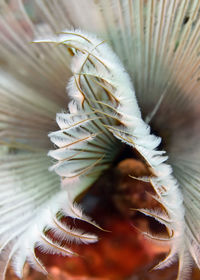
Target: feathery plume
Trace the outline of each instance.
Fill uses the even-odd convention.
[[[113,1],[109,0],[67,1],[38,1],[3,0],[0,5],[0,128],[1,160],[0,179],[1,183],[0,208],[0,242],[1,246],[0,277],[4,280],[7,267],[12,260],[17,276],[22,277],[25,261],[29,262],[35,269],[47,273],[42,263],[35,254],[35,247],[45,252],[58,253],[64,256],[72,256],[76,254],[61,241],[88,243],[98,241],[96,236],[68,226],[63,221],[64,216],[81,220],[98,228],[97,224],[84,214],[74,202],[76,197],[93,184],[105,170],[110,167],[124,144],[137,152],[151,174],[144,178],[137,179],[149,181],[156,193],[155,198],[162,206],[163,212],[152,209],[138,209],[141,213],[154,218],[167,228],[171,247],[170,253],[156,268],[167,266],[178,258],[179,268],[177,279],[184,279],[188,277],[192,260],[200,267],[199,260],[200,243],[199,232],[200,227],[199,190],[199,88],[199,18],[200,4],[199,0],[169,1]],[[56,149],[52,149],[49,139],[55,144]],[[53,166],[48,155],[56,160]],[[61,110],[68,105],[67,112]],[[152,131],[156,131],[159,137],[155,136]],[[64,92],[67,83],[67,96]],[[54,238],[48,233],[52,231]]]

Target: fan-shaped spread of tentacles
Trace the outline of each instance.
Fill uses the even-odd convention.
[[[37,256],[35,252],[35,248],[40,248],[41,251],[53,254],[57,253],[66,256],[73,256],[77,254],[64,245],[63,242],[90,243],[97,241],[97,237],[92,234],[87,234],[83,231],[76,229],[75,222],[73,227],[67,223],[65,217],[71,217],[71,219],[84,221],[98,227],[94,222],[83,214],[81,208],[71,203],[65,191],[58,192],[57,186],[59,182],[53,174],[43,170],[49,164],[47,159],[44,154],[44,162],[38,162],[40,156],[32,154],[32,158],[30,160],[30,154],[22,155],[10,155],[9,159],[12,164],[12,172],[10,164],[5,164],[2,158],[1,172],[5,175],[1,179],[1,185],[8,184],[6,189],[1,189],[1,215],[0,224],[3,225],[0,230],[1,253],[0,264],[0,280],[5,278],[7,268],[11,260],[16,274],[20,279],[23,275],[23,269],[26,261],[37,270],[44,273],[47,273],[41,261]],[[43,171],[43,177],[35,178],[30,184],[30,175],[36,167],[35,177]],[[26,193],[23,192],[22,185],[26,188]],[[43,205],[43,210],[41,214],[41,202]],[[6,155],[4,160],[8,160],[8,155]],[[16,189],[11,188],[13,183]],[[21,163],[19,166],[19,160]],[[27,184],[29,187],[27,190]]]
[[[74,197],[87,189],[105,169],[111,165],[122,145],[129,145],[147,166],[151,176],[136,179],[150,182],[155,191],[155,198],[163,209],[140,209],[144,214],[152,216],[167,227],[168,240],[153,236],[148,232],[146,236],[171,245],[169,256],[157,268],[170,264],[177,256],[179,260],[178,280],[186,280],[193,259],[200,269],[200,173],[199,169],[200,163],[199,81],[200,43],[199,37],[200,17],[200,0],[147,1],[133,0],[61,0],[57,1],[53,0],[0,0],[0,209],[0,280],[4,279],[8,265],[12,262],[18,277],[22,276],[24,263],[27,261],[38,270],[45,272],[44,266],[38,258],[36,247],[48,252],[74,256],[68,242],[93,242],[97,240],[96,236],[71,227],[69,220],[82,220],[98,227],[73,204]],[[136,100],[132,83],[119,60],[106,43],[89,34],[77,30],[67,31],[60,35],[43,40],[52,44],[30,44],[32,40],[73,27],[92,32],[107,40],[124,64],[132,79],[139,105],[146,122],[151,124],[152,130],[161,136],[169,157],[168,162],[173,168],[173,176],[163,151],[158,151],[159,139],[151,135],[150,128],[142,119]],[[48,132],[56,130],[55,114],[65,107],[68,101],[65,86],[72,72],[73,74],[67,89],[72,99],[67,112],[59,113],[56,118],[61,131],[51,133],[50,137],[59,149],[48,152],[54,159],[47,157],[47,152],[52,146],[47,136]],[[58,160],[51,169],[57,172],[47,171],[53,160]],[[59,177],[56,172],[61,176],[62,188]]]
[[[1,203],[1,216],[0,223],[5,226],[0,229],[1,239],[1,276],[4,280],[7,267],[12,258],[15,270],[18,276],[22,277],[24,264],[27,260],[36,270],[47,272],[35,252],[36,246],[45,252],[58,253],[68,256],[76,254],[62,244],[62,240],[91,243],[97,241],[97,237],[92,234],[86,234],[65,224],[62,218],[68,216],[75,219],[79,219],[98,227],[95,223],[81,213],[83,212],[73,204],[74,198],[93,183],[105,169],[109,167],[117,155],[123,142],[137,151],[150,171],[151,176],[137,179],[148,181],[156,192],[155,198],[162,206],[163,211],[155,209],[139,209],[143,214],[153,217],[158,221],[166,226],[170,237],[166,239],[155,238],[171,245],[170,253],[156,268],[161,268],[168,265],[178,257],[179,261],[179,270],[178,279],[184,280],[192,255],[198,265],[199,244],[185,225],[183,202],[177,181],[173,176],[171,167],[165,162],[167,158],[164,151],[156,150],[161,140],[157,137],[151,134],[150,126],[142,120],[140,110],[137,103],[133,87],[129,77],[118,58],[107,44],[94,36],[77,31],[64,31],[60,36],[36,41],[40,42],[60,44],[66,47],[72,57],[71,69],[73,74],[67,88],[68,93],[72,100],[68,106],[68,112],[58,113],[56,120],[61,130],[49,133],[50,140],[59,148],[49,152],[49,155],[58,161],[49,169],[54,171],[61,176],[63,191],[58,190],[58,179],[46,170],[43,174],[43,180],[35,178],[34,183],[30,184],[31,165],[34,167],[34,176],[37,177],[36,167],[38,172],[49,164],[44,155],[44,162],[38,164],[38,154],[28,154],[10,155],[11,166],[3,165],[2,186],[4,182],[11,186],[14,181],[16,185],[15,191],[10,187],[10,192],[5,191],[5,198]],[[20,186],[29,182],[30,189],[22,192],[21,187],[17,188],[16,174],[21,175]],[[145,233],[147,237],[155,239],[150,233]],[[13,173],[9,171],[9,178],[7,178],[8,168],[13,170]],[[42,199],[42,214],[39,212]],[[51,231],[55,238],[51,238]],[[49,181],[45,184],[47,176]],[[17,164],[20,159],[21,165]],[[52,181],[48,178],[52,176]]]
[[[72,189],[73,195],[76,195],[76,185],[80,182],[87,182],[84,187],[90,182],[94,181],[104,169],[105,169],[111,164],[117,153],[121,143],[125,143],[137,151],[148,167],[152,175],[149,177],[140,179],[150,182],[156,193],[155,199],[160,203],[165,210],[163,212],[155,209],[142,209],[138,210],[147,215],[153,217],[161,223],[165,225],[169,234],[169,239],[165,240],[171,244],[171,250],[166,259],[157,266],[159,268],[166,266],[179,256],[179,277],[182,279],[184,268],[187,268],[187,256],[188,252],[185,248],[184,228],[184,212],[182,202],[182,197],[178,187],[178,183],[172,175],[172,169],[168,164],[164,163],[167,159],[165,152],[156,150],[160,143],[160,139],[150,133],[150,127],[141,119],[141,115],[130,79],[119,60],[107,44],[94,36],[83,33],[79,31],[72,32],[66,31],[56,38],[51,38],[47,40],[41,40],[44,42],[52,42],[65,45],[72,55],[72,61],[71,68],[73,75],[67,87],[68,92],[72,100],[69,104],[69,112],[57,114],[57,120],[60,130],[49,135],[52,142],[58,146],[58,150],[50,151],[48,154],[59,161],[51,168],[62,177],[63,188]],[[145,234],[153,238],[149,233]]]

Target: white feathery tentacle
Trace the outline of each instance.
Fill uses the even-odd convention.
[[[141,210],[144,214],[152,216],[167,227],[169,232],[173,232],[174,236],[171,242],[171,253],[165,263],[170,262],[180,251],[184,244],[184,211],[182,203],[182,197],[176,180],[172,175],[172,169],[168,164],[164,163],[168,157],[164,156],[164,151],[155,150],[160,143],[160,139],[150,134],[150,127],[142,121],[141,115],[129,77],[118,59],[107,45],[92,35],[86,34],[78,30],[73,32],[69,31],[63,32],[58,38],[48,40],[56,43],[60,43],[72,49],[75,54],[73,58],[71,67],[74,74],[68,87],[72,102],[77,104],[77,117],[81,115],[94,113],[96,117],[89,119],[86,127],[84,122],[73,121],[71,114],[66,114],[67,123],[72,123],[71,127],[50,134],[51,140],[58,146],[59,156],[59,160],[53,169],[60,175],[60,166],[62,169],[62,176],[67,178],[71,171],[74,176],[86,176],[91,177],[90,173],[95,170],[102,172],[102,165],[105,159],[109,165],[113,160],[116,153],[109,153],[109,148],[113,147],[114,135],[119,146],[120,141],[136,149],[154,174],[152,180],[154,187],[159,195],[159,200],[166,210],[169,218],[164,217],[160,212],[156,212],[149,210]],[[89,159],[87,150],[91,144],[100,148],[99,130],[105,137],[108,141],[102,147],[105,153],[105,158],[97,154],[95,159]],[[82,153],[72,157],[71,154],[73,147],[73,143],[82,143],[82,139],[89,143],[84,149],[75,145],[74,152],[75,154],[82,149]],[[83,131],[87,126],[88,140],[73,131]],[[78,161],[81,158],[85,159],[84,164],[75,165],[76,157]],[[99,159],[101,169],[98,165],[94,166]],[[59,136],[61,141],[56,141],[57,134]],[[62,157],[63,146],[66,147]],[[88,138],[90,134],[93,138]],[[79,165],[80,169],[76,170]],[[110,138],[106,138],[107,134]],[[87,167],[92,166],[88,170]]]
[[[59,179],[55,173],[49,173],[48,169],[49,161],[45,154],[41,153],[25,153],[13,155],[1,155],[1,164],[0,179],[2,194],[0,202],[0,223],[1,227],[0,234],[0,250],[1,254],[0,259],[1,264],[0,279],[4,279],[7,268],[11,261],[13,261],[13,266],[18,276],[22,278],[24,263],[29,262],[36,270],[47,273],[43,265],[36,255],[35,250],[36,246],[44,252],[53,253],[59,253],[71,256],[76,255],[71,250],[63,246],[60,242],[64,240],[72,242],[81,242],[88,243],[97,241],[97,237],[91,234],[87,234],[78,230],[69,228],[61,220],[62,217],[67,215],[73,218],[75,214],[71,215],[70,211],[65,210],[65,214],[59,214],[59,218],[57,217],[58,213],[63,213],[62,205],[72,205],[66,191],[61,191]],[[46,234],[49,230],[53,232],[59,241],[49,238]],[[72,207],[76,210],[76,205]],[[77,219],[82,219],[76,216]],[[82,220],[87,221],[85,218]]]
[[[170,255],[158,267],[170,264],[178,253],[180,261],[178,278],[182,280],[188,275],[188,267],[191,263],[191,254],[199,268],[199,231],[200,227],[199,192],[200,173],[198,169],[199,163],[199,80],[199,29],[200,25],[199,14],[200,0],[146,1],[135,0],[65,1],[44,0],[30,1],[14,0],[8,1],[2,0],[0,4],[0,64],[1,68],[0,83],[0,144],[6,146],[8,151],[2,159],[0,176],[1,186],[0,210],[2,214],[1,221],[0,240],[2,248],[2,267],[1,274],[4,279],[6,266],[14,255],[15,261],[15,268],[22,277],[23,264],[27,260],[39,270],[43,270],[43,266],[34,254],[35,241],[23,242],[27,237],[27,228],[38,221],[33,219],[36,212],[42,213],[44,204],[49,208],[50,198],[56,196],[40,229],[41,233],[44,226],[64,238],[62,229],[57,229],[48,215],[53,212],[54,218],[59,208],[62,214],[87,221],[99,227],[72,204],[73,198],[92,184],[114,159],[122,141],[138,151],[153,175],[149,180],[156,193],[156,198],[164,207],[168,214],[170,222],[168,226],[174,233]],[[161,140],[151,135],[150,127],[142,121],[132,84],[121,63],[106,44],[92,35],[75,30],[65,31],[59,37],[49,36],[44,42],[52,42],[56,44],[29,44],[36,37],[41,38],[69,27],[92,31],[104,38],[111,46],[125,66],[133,82],[137,99],[144,117],[162,137],[171,166],[165,163],[167,159],[162,151],[156,150]],[[64,112],[57,115],[57,122],[61,130],[57,133],[51,133],[50,137],[60,148],[48,153],[57,160],[52,169],[63,174],[62,184],[69,194],[65,201],[58,195],[60,191],[58,179],[47,171],[48,161],[45,155],[50,146],[46,136],[48,132],[55,130],[55,115],[67,101],[64,92],[66,80],[73,74],[67,90],[73,101],[68,104],[69,113]],[[33,17],[26,10],[27,2],[36,13]],[[162,213],[157,213],[150,211],[151,215],[162,217]],[[26,250],[17,245],[26,243]],[[77,242],[79,242],[81,232],[77,232]],[[67,164],[71,171],[67,174]],[[72,57],[71,70],[69,64]],[[179,181],[179,187],[174,177]],[[70,235],[69,240],[75,240]],[[180,186],[183,196],[179,192]]]

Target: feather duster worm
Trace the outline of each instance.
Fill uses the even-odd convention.
[[[149,170],[150,176],[136,179],[150,182],[156,194],[154,197],[165,211],[137,209],[144,214],[153,217],[167,228],[171,247],[170,253],[156,268],[161,268],[170,264],[177,258],[179,259],[178,280],[187,278],[192,259],[199,265],[199,115],[198,101],[199,61],[199,1],[103,1],[62,1],[58,3],[52,0],[47,3],[41,0],[31,4],[36,13],[34,17],[27,13],[23,1],[2,1],[0,10],[1,46],[0,106],[1,128],[0,141],[2,145],[0,179],[1,184],[0,209],[1,279],[4,279],[7,267],[12,259],[16,274],[22,278],[24,265],[27,260],[37,270],[47,273],[42,263],[35,254],[36,246],[45,252],[59,253],[65,256],[72,256],[76,254],[62,244],[63,240],[88,243],[98,241],[96,236],[68,226],[61,221],[64,216],[83,221],[99,228],[97,224],[85,215],[80,208],[73,204],[74,198],[88,188],[112,164],[118,153],[123,142],[137,152]],[[71,76],[67,89],[69,99],[68,112],[58,113],[56,119],[59,128],[56,132],[56,126],[53,120],[56,113],[67,103],[63,91],[66,80]],[[58,161],[52,166],[46,154],[50,147],[47,136],[48,131],[54,131],[48,135],[57,148],[47,154]],[[56,36],[52,36],[53,32],[61,30],[67,26],[80,27],[88,32],[83,32],[78,29],[68,29]],[[106,40],[101,40],[87,31],[93,31]],[[152,128],[162,137],[162,141],[152,133]],[[36,37],[39,44],[29,44]],[[50,230],[56,235],[56,240],[49,235]],[[55,172],[61,177],[61,188],[59,179]],[[73,10],[73,18],[69,12]],[[160,142],[164,148],[160,150]]]

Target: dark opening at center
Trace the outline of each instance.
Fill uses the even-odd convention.
[[[121,146],[121,148],[114,161],[113,162],[113,166],[115,166],[122,161],[126,159],[135,159],[139,160],[140,158],[140,157],[137,152],[133,149],[134,148],[128,145],[123,143]]]

